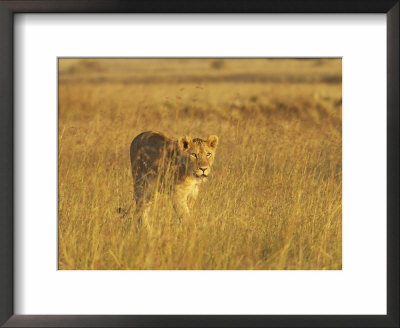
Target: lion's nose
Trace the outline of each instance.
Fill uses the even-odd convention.
[[[203,172],[204,174],[207,169],[207,167],[200,167],[200,170],[204,171]]]

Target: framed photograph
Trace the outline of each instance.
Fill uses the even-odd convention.
[[[341,270],[342,266],[342,123],[342,58],[187,58],[58,58],[58,270]]]
[[[120,326],[243,326],[294,327],[355,326],[398,327],[398,285],[399,107],[398,84],[399,1],[303,2],[290,0],[279,2],[234,1],[227,3],[146,2],[0,1],[1,45],[1,217],[0,323],[6,327],[70,326],[77,327]]]

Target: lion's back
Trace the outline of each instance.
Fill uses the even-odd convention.
[[[156,172],[160,164],[160,162],[166,155],[166,151],[171,148],[172,140],[163,135],[162,134],[150,131],[148,131],[140,134],[134,138],[131,144],[130,151],[130,156],[132,168],[132,172],[134,179],[138,175],[148,174],[152,172]]]

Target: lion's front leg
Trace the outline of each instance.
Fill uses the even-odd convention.
[[[179,188],[176,189],[174,193],[173,198],[173,206],[175,210],[178,215],[180,221],[184,220],[188,217],[190,212],[187,203],[187,195],[184,191]]]
[[[188,199],[189,199],[194,202],[197,199],[199,191],[199,186],[197,185],[195,185],[192,189],[188,195]]]

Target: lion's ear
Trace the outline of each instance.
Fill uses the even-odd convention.
[[[217,136],[216,135],[212,135],[207,139],[207,144],[208,142],[209,146],[215,149],[216,148],[218,144],[218,140],[219,140]]]
[[[192,143],[192,139],[191,138],[187,136],[183,136],[178,139],[178,146],[181,151],[185,151],[186,150],[190,147]]]

